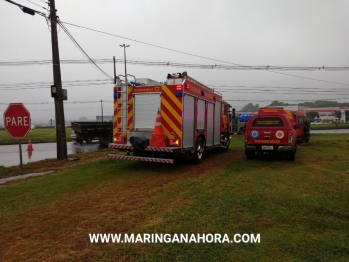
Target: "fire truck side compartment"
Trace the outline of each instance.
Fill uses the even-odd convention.
[[[183,109],[183,147],[193,147],[194,145],[194,97],[189,95],[185,94],[183,100],[184,98]]]

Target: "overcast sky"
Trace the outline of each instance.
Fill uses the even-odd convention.
[[[57,13],[61,21],[112,34],[108,35],[65,24],[66,27],[79,44],[92,59],[112,58],[123,59],[124,55],[120,44],[131,45],[126,50],[128,60],[148,62],[152,61],[204,65],[208,64],[225,66],[242,65],[248,66],[317,67],[349,67],[349,0],[263,0],[214,0],[161,0],[105,0],[101,1],[83,0],[56,0]],[[238,109],[250,102],[264,106],[275,100],[291,103],[324,99],[333,99],[339,102],[349,102],[349,70],[337,70],[333,71],[323,70],[237,70],[135,65],[129,64],[127,68],[128,73],[138,78],[148,78],[158,81],[165,81],[168,73],[187,71],[189,76],[222,92],[224,98],[234,107]],[[31,16],[22,12],[18,7],[3,0],[0,0],[1,15],[0,20],[0,123],[3,123],[2,115],[9,103],[19,102],[24,104],[30,112],[32,121],[46,123],[55,118],[53,100],[50,95],[50,86],[53,82],[52,65],[23,65],[28,60],[40,61],[52,59],[50,31],[45,19],[40,15]],[[65,120],[72,120],[84,117],[92,119],[101,114],[101,104],[96,101],[103,100],[104,115],[112,115],[113,84],[106,81],[102,81],[103,85],[84,84],[86,80],[107,80],[108,78],[89,63],[83,64],[71,64],[61,63],[63,87],[68,89],[68,99],[65,103]],[[86,59],[61,28],[58,35],[60,55],[60,59]],[[13,0],[15,2],[42,12],[47,13],[47,0]],[[108,75],[113,76],[113,63],[98,64]],[[116,66],[117,74],[124,74],[124,64],[119,62]],[[3,62],[18,61],[17,66],[4,66]],[[77,86],[77,81],[84,81],[82,86]],[[73,87],[68,81],[74,81]],[[89,101],[95,103],[81,103]]]

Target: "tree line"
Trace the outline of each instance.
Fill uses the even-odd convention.
[[[300,106],[310,108],[332,107],[349,106],[349,102],[340,103],[336,101],[334,101],[316,100],[318,101],[312,102],[304,102],[296,104],[292,104],[286,103],[279,101],[275,101],[271,102],[268,106],[281,106],[279,107],[286,106]],[[247,104],[241,108],[241,111],[258,111],[259,107],[260,107],[258,103],[254,105],[253,103],[249,103]]]
[[[275,101],[271,102],[268,106],[281,106],[279,107],[288,106],[300,106],[308,108],[318,108],[348,106],[349,106],[349,102],[340,103],[336,101],[331,101],[317,100],[319,101],[311,102],[305,102],[296,104],[292,104],[286,103],[279,101]],[[242,107],[241,111],[258,111],[259,107],[259,104],[248,103],[243,107]],[[307,112],[306,116],[308,120],[313,121],[318,118],[320,118],[320,116],[318,112]],[[340,120],[342,115],[342,113],[339,109],[334,112],[334,116]]]

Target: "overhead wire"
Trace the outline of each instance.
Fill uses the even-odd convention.
[[[110,79],[112,83],[114,81],[113,77],[110,76],[97,65],[92,59],[84,50],[70,33],[67,29],[58,18],[58,22],[57,22],[61,27],[63,30],[71,40],[78,48],[88,59],[96,68],[106,76]]]
[[[86,27],[66,22],[60,21],[60,23],[61,23],[73,26],[87,30],[88,30],[112,36],[124,39],[134,42],[139,43],[150,46],[178,53],[190,56],[204,59],[214,61],[230,64],[245,67],[253,67],[244,65],[216,59],[211,58],[193,54],[173,49],[160,46],[133,39],[106,32],[99,30],[93,29]],[[312,78],[295,75],[278,72],[269,70],[269,67],[264,69],[260,69],[258,70],[264,71],[271,72],[284,75],[301,78],[309,80],[335,84],[340,85],[344,85],[349,86],[349,84],[323,80],[319,79]]]
[[[48,11],[48,9],[37,4],[29,0],[26,0],[29,2],[35,5]]]
[[[345,99],[348,99],[348,97],[344,98],[344,97],[340,98],[336,98],[318,99],[290,99],[282,100],[282,102],[307,102],[326,101],[333,101]],[[64,101],[64,104],[70,105],[75,104],[73,105],[80,104],[97,104],[101,103],[101,100],[97,100],[93,101],[92,100],[88,101]],[[24,102],[22,103],[29,106],[34,105],[52,105],[55,103],[51,102]],[[256,102],[268,102],[279,101],[276,99],[259,99],[255,100],[252,101]],[[244,101],[251,101],[251,99],[228,99],[224,101],[237,101],[235,102]],[[102,99],[103,103],[114,103],[113,101],[103,100]],[[0,102],[0,105],[4,105],[6,106],[10,103],[6,103]]]
[[[46,14],[44,13],[33,9],[22,5],[15,2],[11,0],[5,0],[5,1],[17,6],[24,12],[28,12],[29,11],[33,13],[34,14],[29,13],[32,15],[36,14],[35,13],[42,16],[46,17]]]
[[[253,66],[249,67],[243,66],[234,66],[218,64],[208,64],[188,63],[178,62],[162,61],[158,61],[136,60],[128,59],[127,61],[128,65],[160,66],[172,67],[191,68],[205,69],[238,70],[261,70],[266,66]],[[309,66],[270,66],[273,70],[290,71],[288,70],[307,71],[349,71],[349,66],[329,66],[325,67]],[[18,66],[43,65],[50,64],[53,62],[47,59],[45,60],[36,60],[14,61],[0,61],[0,66]],[[61,59],[60,62],[62,64],[81,64],[90,63],[91,61],[83,59]],[[91,59],[96,63],[113,63],[113,60],[110,58],[99,58]],[[121,59],[115,59],[115,63],[123,64],[125,60]]]
[[[77,42],[72,36],[67,29],[63,24],[66,24],[77,27],[96,32],[120,38],[150,46],[170,51],[187,55],[195,57],[209,60],[214,61],[221,62],[234,65],[239,66],[246,68],[253,68],[253,66],[249,66],[220,60],[202,56],[189,53],[181,51],[152,44],[137,40],[109,33],[94,29],[88,28],[83,26],[77,25],[59,20],[58,22],[68,36],[74,43],[83,53],[102,73],[106,75],[112,80],[114,79],[108,75],[95,63],[93,61],[81,47]],[[268,65],[266,68],[257,68],[257,70],[267,71],[270,72],[289,76],[301,78],[309,80],[317,81],[335,84],[340,85],[345,85],[349,86],[349,84],[341,83],[330,81],[323,80],[307,77],[283,73],[270,70]],[[28,9],[38,14],[44,16],[47,20],[47,16],[43,13],[29,8],[21,5],[10,0],[4,0],[18,6],[23,10]]]

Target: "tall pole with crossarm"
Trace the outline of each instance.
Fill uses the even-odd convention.
[[[57,18],[55,6],[55,0],[49,0],[50,8],[51,30],[52,51],[53,71],[54,81],[54,85],[56,88],[57,97],[54,97],[56,120],[56,128],[57,150],[57,159],[60,160],[67,159],[67,149],[66,138],[65,123],[63,103],[63,94],[61,78],[60,62],[58,45],[57,24]]]

